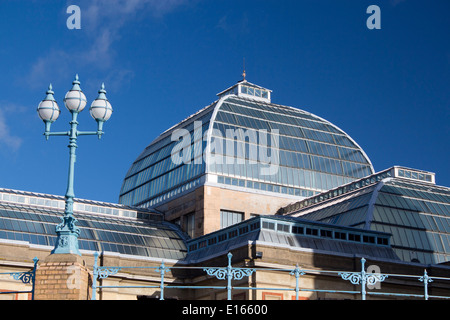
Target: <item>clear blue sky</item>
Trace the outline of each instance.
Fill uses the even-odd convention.
[[[78,143],[75,186],[76,197],[117,203],[122,181],[130,165],[144,148],[160,133],[216,99],[216,94],[241,80],[242,62],[245,56],[247,80],[273,90],[272,102],[297,107],[327,119],[348,133],[367,153],[377,171],[399,165],[435,172],[438,185],[450,186],[449,158],[450,116],[450,1],[378,0],[311,0],[307,1],[269,0],[236,1],[232,0],[103,0],[63,1],[1,0],[0,8],[0,187],[37,192],[64,195],[66,189],[68,158],[68,138],[52,137],[46,142],[42,134],[45,127],[35,111],[51,81],[62,113],[52,130],[68,131],[69,112],[63,106],[63,97],[70,88],[75,74],[79,74],[82,88],[90,102],[95,98],[100,85],[105,82],[108,97],[114,109],[113,117],[105,124],[106,135],[100,141],[93,137],[80,137]],[[373,3],[381,8],[381,30],[368,30],[366,8]],[[81,8],[81,30],[68,30],[66,9],[73,3]],[[87,109],[79,116],[80,130],[95,130],[96,126]]]

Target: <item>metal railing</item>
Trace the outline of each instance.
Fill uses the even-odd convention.
[[[231,263],[232,253],[227,253],[228,265],[225,267],[181,267],[175,266],[167,267],[162,261],[161,265],[152,267],[127,267],[123,266],[119,267],[98,266],[98,258],[99,254],[95,252],[94,259],[92,293],[92,300],[96,300],[97,289],[116,288],[160,288],[160,300],[164,300],[164,289],[207,289],[226,290],[227,294],[227,299],[231,300],[232,294],[232,290],[250,290],[295,291],[295,299],[298,300],[300,292],[313,292],[354,294],[355,295],[360,294],[363,301],[369,295],[407,297],[429,299],[450,299],[450,296],[429,295],[429,283],[437,280],[442,281],[448,281],[448,287],[444,288],[450,292],[450,278],[442,277],[429,277],[425,268],[423,275],[419,276],[410,275],[367,272],[365,266],[366,259],[361,258],[361,271],[357,272],[301,269],[298,265],[291,269],[265,268],[241,268],[233,267]],[[97,283],[100,279],[104,279],[117,274],[119,271],[128,269],[152,269],[160,275],[160,281],[159,285],[138,286],[123,286],[101,285]],[[289,272],[290,275],[295,277],[295,288],[289,287],[254,287],[232,286],[232,280],[241,280],[245,277],[249,277],[258,271],[272,271]],[[176,269],[194,269],[201,270],[209,276],[214,277],[219,280],[227,280],[226,285],[220,286],[205,286],[175,285],[165,284],[165,274],[170,271]],[[337,276],[339,279],[347,281],[354,285],[359,286],[359,290],[332,290],[300,288],[300,278],[307,274],[325,274]],[[423,294],[366,291],[367,289],[375,286],[388,279],[396,278],[407,279],[412,279],[418,283],[423,285]]]
[[[0,294],[14,294],[27,293],[31,293],[31,300],[34,300],[35,283],[35,279],[37,267],[37,264],[39,260],[36,256],[33,260],[34,264],[32,270],[24,272],[10,272],[0,273],[0,275],[5,274],[11,276],[15,280],[21,281],[24,284],[31,284],[32,286],[31,290],[23,291],[1,291]]]

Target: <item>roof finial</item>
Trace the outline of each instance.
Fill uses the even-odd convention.
[[[245,64],[245,58],[243,58],[243,70],[242,77],[243,75],[243,80],[246,81],[246,77]]]

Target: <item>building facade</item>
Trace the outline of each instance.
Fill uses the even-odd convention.
[[[145,148],[129,168],[120,190],[119,205],[75,198],[74,213],[80,229],[79,246],[82,256],[68,257],[51,253],[56,241],[55,229],[64,214],[64,197],[18,190],[0,189],[0,298],[17,299],[158,299],[162,297],[169,299],[219,300],[228,299],[359,299],[366,295],[350,275],[363,275],[374,267],[382,277],[367,293],[371,298],[402,299],[424,297],[450,297],[450,188],[436,185],[434,173],[397,166],[375,173],[371,162],[360,146],[342,130],[324,119],[302,110],[272,103],[270,90],[243,80],[218,94],[218,100],[164,132]],[[230,285],[224,284],[226,273],[235,270],[238,274]],[[33,269],[33,283],[21,281],[30,275]],[[434,282],[427,282],[428,274]]]

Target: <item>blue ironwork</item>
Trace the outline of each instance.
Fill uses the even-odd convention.
[[[98,259],[99,255],[98,252],[95,252],[94,255],[93,277],[93,283],[92,288],[93,290],[92,295],[92,299],[95,300],[96,298],[97,282],[97,278],[104,279],[112,275],[114,275],[118,273],[121,269],[120,267],[104,267],[98,266]]]
[[[424,294],[425,300],[427,300],[429,299],[428,290],[428,283],[430,283],[434,280],[428,276],[426,269],[425,268],[424,275],[425,276],[420,277],[419,280],[420,281],[424,283]]]
[[[295,269],[290,272],[290,275],[294,275],[296,279],[296,285],[295,289],[296,295],[296,300],[300,299],[299,298],[299,290],[300,292],[299,283],[299,279],[301,275],[305,275],[305,272],[299,268],[298,264],[297,264]]]
[[[203,270],[207,272],[207,274],[211,276],[215,276],[217,279],[222,280],[227,279],[227,299],[231,301],[231,291],[232,289],[231,282],[233,279],[237,280],[241,280],[244,276],[249,277],[256,270],[249,268],[233,268],[231,264],[232,253],[230,251],[227,255],[228,259],[228,266],[224,268],[204,268]]]
[[[6,291],[0,292],[0,294],[22,293],[31,293],[31,299],[34,300],[35,282],[35,277],[37,268],[37,264],[39,260],[36,256],[33,260],[33,269],[29,271],[23,272],[18,272],[6,273],[13,277],[14,281],[15,280],[21,281],[24,284],[31,284],[33,288],[29,291]]]
[[[382,282],[389,276],[385,274],[373,273],[367,273],[365,270],[365,263],[366,261],[363,257],[361,260],[361,272],[357,273],[358,272],[343,272],[338,274],[345,280],[349,280],[351,283],[356,285],[361,283],[361,290],[362,300],[366,300],[366,285],[374,285],[378,282]]]
[[[365,272],[365,259],[361,258],[361,272],[348,272],[324,270],[311,270],[301,269],[298,265],[293,269],[257,268],[233,268],[231,264],[232,253],[227,254],[228,264],[226,267],[187,267],[175,266],[167,267],[163,260],[160,266],[154,267],[98,267],[98,255],[97,251],[94,255],[95,259],[93,273],[94,277],[92,286],[93,290],[92,299],[96,300],[96,290],[102,288],[160,288],[161,291],[160,300],[164,300],[164,290],[169,288],[172,289],[206,289],[227,290],[227,298],[231,301],[231,290],[260,290],[295,291],[295,297],[298,301],[300,291],[305,292],[353,294],[361,294],[361,298],[365,300],[367,295],[373,295],[418,298],[450,299],[450,296],[432,296],[428,294],[428,283],[438,279],[450,282],[450,278],[438,277],[429,277],[425,269],[423,276],[416,276],[397,274],[391,274],[369,273]],[[153,269],[160,274],[161,280],[159,285],[139,286],[97,286],[97,280],[106,278],[115,274],[122,269]],[[242,280],[245,276],[249,277],[256,271],[274,271],[287,272],[291,275],[296,277],[295,288],[257,287],[247,287],[231,286],[231,280]],[[227,280],[227,286],[214,286],[164,285],[165,279],[165,273],[173,269],[200,269],[206,272],[207,275],[216,277],[219,280]],[[333,290],[301,288],[299,283],[300,277],[308,273],[313,274],[322,273],[333,274],[344,280],[349,281],[355,285],[362,285],[361,290]],[[424,288],[425,294],[394,293],[386,292],[366,292],[365,285],[374,285],[379,282],[383,282],[388,277],[414,278],[424,283]]]
[[[165,266],[164,261],[162,261],[161,266],[157,268],[156,267],[156,271],[160,273],[161,278],[160,289],[160,300],[164,300],[164,277],[165,273],[170,271],[170,268],[166,267]]]
[[[68,181],[67,190],[65,196],[65,207],[64,216],[60,218],[62,221],[56,228],[57,239],[52,254],[76,254],[81,256],[78,244],[78,238],[80,234],[80,230],[76,225],[77,219],[73,216],[74,190],[74,172],[76,159],[77,137],[83,135],[97,135],[100,140],[103,133],[102,129],[104,120],[100,120],[96,119],[98,124],[98,128],[96,132],[86,131],[79,131],[77,118],[79,113],[83,110],[86,103],[85,97],[81,90],[78,75],[76,75],[72,88],[66,95],[64,102],[72,115],[72,119],[70,122],[71,129],[67,132],[50,132],[50,124],[55,121],[57,117],[51,116],[51,118],[42,118],[45,123],[45,130],[44,134],[47,140],[51,136],[69,136],[69,160]],[[50,86],[44,101],[50,101],[55,105],[54,109],[59,111]],[[106,100],[104,85],[102,85],[97,99]],[[41,103],[38,109],[39,114],[41,117],[41,112],[44,107],[48,108]]]

